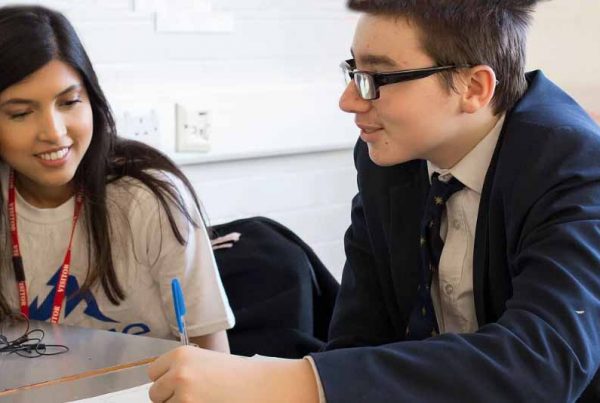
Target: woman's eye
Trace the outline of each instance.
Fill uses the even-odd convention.
[[[25,111],[27,112],[11,113],[9,113],[9,118],[12,120],[22,120],[28,115],[32,112],[28,111]]]
[[[76,99],[69,100],[64,102],[63,105],[69,107],[74,106],[76,104],[81,102],[81,99],[78,98]]]

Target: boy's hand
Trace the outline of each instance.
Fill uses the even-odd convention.
[[[154,382],[149,392],[150,399],[154,402],[200,402],[204,403],[219,402],[299,402],[306,403],[319,401],[314,376],[309,363],[305,360],[256,360],[187,346],[178,348],[160,357],[148,367],[149,378]]]

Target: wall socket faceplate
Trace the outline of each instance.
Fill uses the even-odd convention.
[[[188,107],[178,103],[175,106],[176,128],[176,150],[179,152],[207,152],[210,148],[210,113],[207,109]]]
[[[115,115],[118,135],[124,137],[132,139],[155,146],[159,145],[159,119],[158,112],[152,108],[137,108],[129,109],[125,108],[117,111]]]

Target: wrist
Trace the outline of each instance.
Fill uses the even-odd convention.
[[[272,392],[269,401],[276,402],[285,401],[291,403],[319,403],[319,396],[316,379],[310,363],[306,360],[302,359],[279,359],[271,361],[266,361],[258,363],[262,365],[262,379],[260,383],[264,389]]]

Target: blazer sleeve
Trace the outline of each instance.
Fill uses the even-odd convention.
[[[435,402],[569,402],[577,400],[592,379],[600,364],[600,169],[595,161],[600,152],[597,140],[574,146],[560,142],[561,153],[556,152],[557,142],[535,143],[538,155],[546,156],[541,160],[521,155],[528,163],[519,167],[518,175],[510,175],[510,188],[497,203],[505,206],[505,218],[508,244],[506,252],[513,292],[506,304],[506,310],[496,322],[481,326],[477,332],[469,334],[445,334],[422,341],[395,342],[377,346],[340,349],[313,354],[328,402],[385,402],[408,401]],[[352,309],[338,308],[347,322],[356,314],[360,324],[346,325],[346,329],[364,331],[366,326],[382,327],[374,322],[382,319],[376,310],[368,320],[356,305],[367,303],[379,310],[376,293],[377,288],[363,275],[355,273],[370,263],[368,248],[361,242],[351,248],[352,253],[358,254],[360,266],[351,268],[352,282],[367,281],[368,286],[343,287],[340,303],[349,305]],[[353,217],[353,229],[360,229],[359,236],[352,233],[353,239],[364,241],[360,219],[356,225]],[[562,130],[558,137],[568,138],[568,130]],[[358,290],[356,302],[352,301],[354,289]],[[349,255],[350,265],[357,258]]]
[[[329,332],[328,343],[325,349],[331,349],[379,344],[391,340],[393,334],[387,309],[381,297],[382,291],[375,268],[375,264],[363,214],[361,195],[359,194],[354,197],[352,204],[352,222],[345,234],[344,242],[347,259],[344,268],[341,285],[336,302]]]

